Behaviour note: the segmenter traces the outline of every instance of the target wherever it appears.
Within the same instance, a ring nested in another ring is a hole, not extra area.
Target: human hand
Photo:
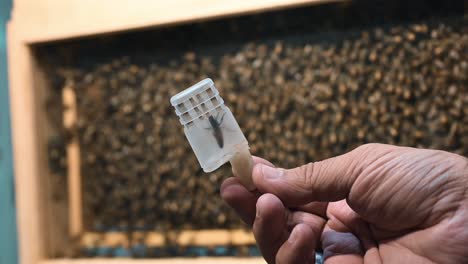
[[[259,191],[250,193],[234,178],[227,179],[221,186],[221,194],[223,198],[253,230],[259,249],[268,263],[315,263],[314,250],[322,247],[326,263],[468,263],[468,158],[442,151],[410,148],[379,144],[366,144],[344,155],[292,169],[277,169],[269,162],[257,157],[252,177]]]

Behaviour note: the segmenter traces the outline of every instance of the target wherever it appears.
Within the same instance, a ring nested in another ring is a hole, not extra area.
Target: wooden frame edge
[[[71,137],[71,141],[66,143],[67,163],[68,194],[69,235],[73,238],[77,237],[83,232],[82,195],[80,149],[77,137],[75,135]],[[65,107],[63,115],[63,121],[65,129],[73,130],[76,124],[78,118],[77,115],[76,95],[72,87],[67,82],[62,90],[62,100]]]
[[[33,69],[34,61],[30,47],[24,42],[14,23],[10,21],[7,25],[8,67],[10,102],[10,106],[12,130],[13,158],[15,169],[15,186],[17,214],[18,244],[19,259],[22,264],[36,263],[45,257],[45,231],[42,224],[44,220],[41,216],[40,190],[39,186],[40,174],[39,167],[37,128],[34,117],[36,103],[34,97],[34,93],[33,89],[34,79]]]
[[[123,31],[194,22],[222,17],[244,15],[293,7],[334,2],[343,2],[351,0],[259,0],[249,1],[227,0],[202,0],[148,1],[138,5],[133,5],[127,0],[103,0],[99,1],[87,0],[45,0],[41,1],[25,1],[26,4],[15,6],[15,19],[27,17],[26,23],[21,23],[25,41],[29,43],[36,43]]]
[[[232,246],[255,245],[255,240],[253,234],[247,230],[239,229],[225,230],[220,229],[216,230],[192,230],[170,231],[166,233],[158,232],[132,232],[132,239],[135,241],[128,241],[128,234],[124,232],[108,232],[104,233],[90,232],[84,233],[81,237],[80,243],[82,247],[89,248],[95,247],[94,241],[100,241],[100,245],[110,247],[129,246],[129,242],[133,242],[144,241],[144,244],[153,247],[162,247],[171,243],[175,243],[182,246],[200,246],[204,247],[217,246]]]
[[[166,259],[168,258],[156,259],[130,259],[126,258],[110,259],[106,258],[88,259],[66,259],[48,260],[39,262],[39,264],[193,264],[236,264],[240,263],[245,264],[261,264],[266,263],[263,258],[257,257],[240,258],[230,257],[202,257],[198,258],[174,258]]]

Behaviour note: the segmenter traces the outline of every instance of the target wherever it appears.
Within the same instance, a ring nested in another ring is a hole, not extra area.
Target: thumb
[[[254,168],[253,173],[253,179],[256,186],[262,193],[271,193],[280,198],[283,202],[289,206],[297,206],[314,201],[335,201],[345,199],[348,195],[355,181],[361,172],[369,153],[369,149],[377,146],[386,148],[386,145],[374,144],[367,144],[343,155],[317,162],[310,163],[293,169],[287,169],[275,168],[261,164],[257,164]]]

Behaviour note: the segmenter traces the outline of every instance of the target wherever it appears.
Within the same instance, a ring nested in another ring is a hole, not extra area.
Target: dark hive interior
[[[38,46],[35,51],[47,73],[51,94],[46,104],[51,124],[61,129],[62,134],[49,138],[49,165],[55,177],[65,180],[65,144],[70,137],[78,136],[82,161],[83,205],[87,230],[108,231],[207,229],[227,229],[243,227],[239,219],[219,198],[220,183],[231,174],[228,166],[209,174],[203,173],[183,134],[183,130],[169,102],[171,96],[206,77],[212,78],[224,99],[233,112],[250,143],[252,153],[265,158],[282,167],[291,167],[341,154],[364,143],[375,142],[447,150],[468,156],[468,21],[464,15],[464,1],[410,1],[383,1],[359,2],[351,4],[330,4],[158,29],[147,30]],[[62,129],[61,88],[70,84],[76,92],[79,118],[74,131]]]

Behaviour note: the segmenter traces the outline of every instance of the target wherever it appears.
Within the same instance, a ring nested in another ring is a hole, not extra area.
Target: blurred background
[[[48,124],[55,131],[47,136],[47,164],[52,188],[51,203],[61,204],[68,200],[67,179],[68,168],[67,145],[75,139],[79,143],[83,223],[83,233],[70,239],[66,247],[54,251],[53,257],[120,257],[151,258],[185,256],[258,256],[259,252],[252,242],[206,246],[180,245],[174,234],[188,230],[249,230],[219,198],[220,183],[231,174],[228,165],[210,174],[203,173],[183,134],[182,128],[168,100],[171,96],[204,78],[212,78],[227,106],[232,110],[248,140],[253,154],[267,159],[279,166],[288,168],[342,154],[362,144],[376,142],[423,148],[441,149],[468,156],[468,1],[443,1],[417,0],[412,1],[340,1],[216,19],[193,23],[154,28],[33,45],[34,54],[45,79],[46,96],[40,103]],[[64,126],[63,88],[72,90],[76,97],[77,122],[70,126]],[[4,68],[0,68],[2,95],[0,99],[1,114],[8,110]],[[156,232],[164,236],[164,245],[152,245],[147,238]],[[120,242],[108,244],[108,233],[121,233]],[[2,181],[9,169],[2,163]],[[0,140],[8,142],[8,133],[3,131]],[[2,114],[1,129],[8,123]],[[9,145],[2,142],[2,156]],[[2,19],[8,14],[2,7]]]

